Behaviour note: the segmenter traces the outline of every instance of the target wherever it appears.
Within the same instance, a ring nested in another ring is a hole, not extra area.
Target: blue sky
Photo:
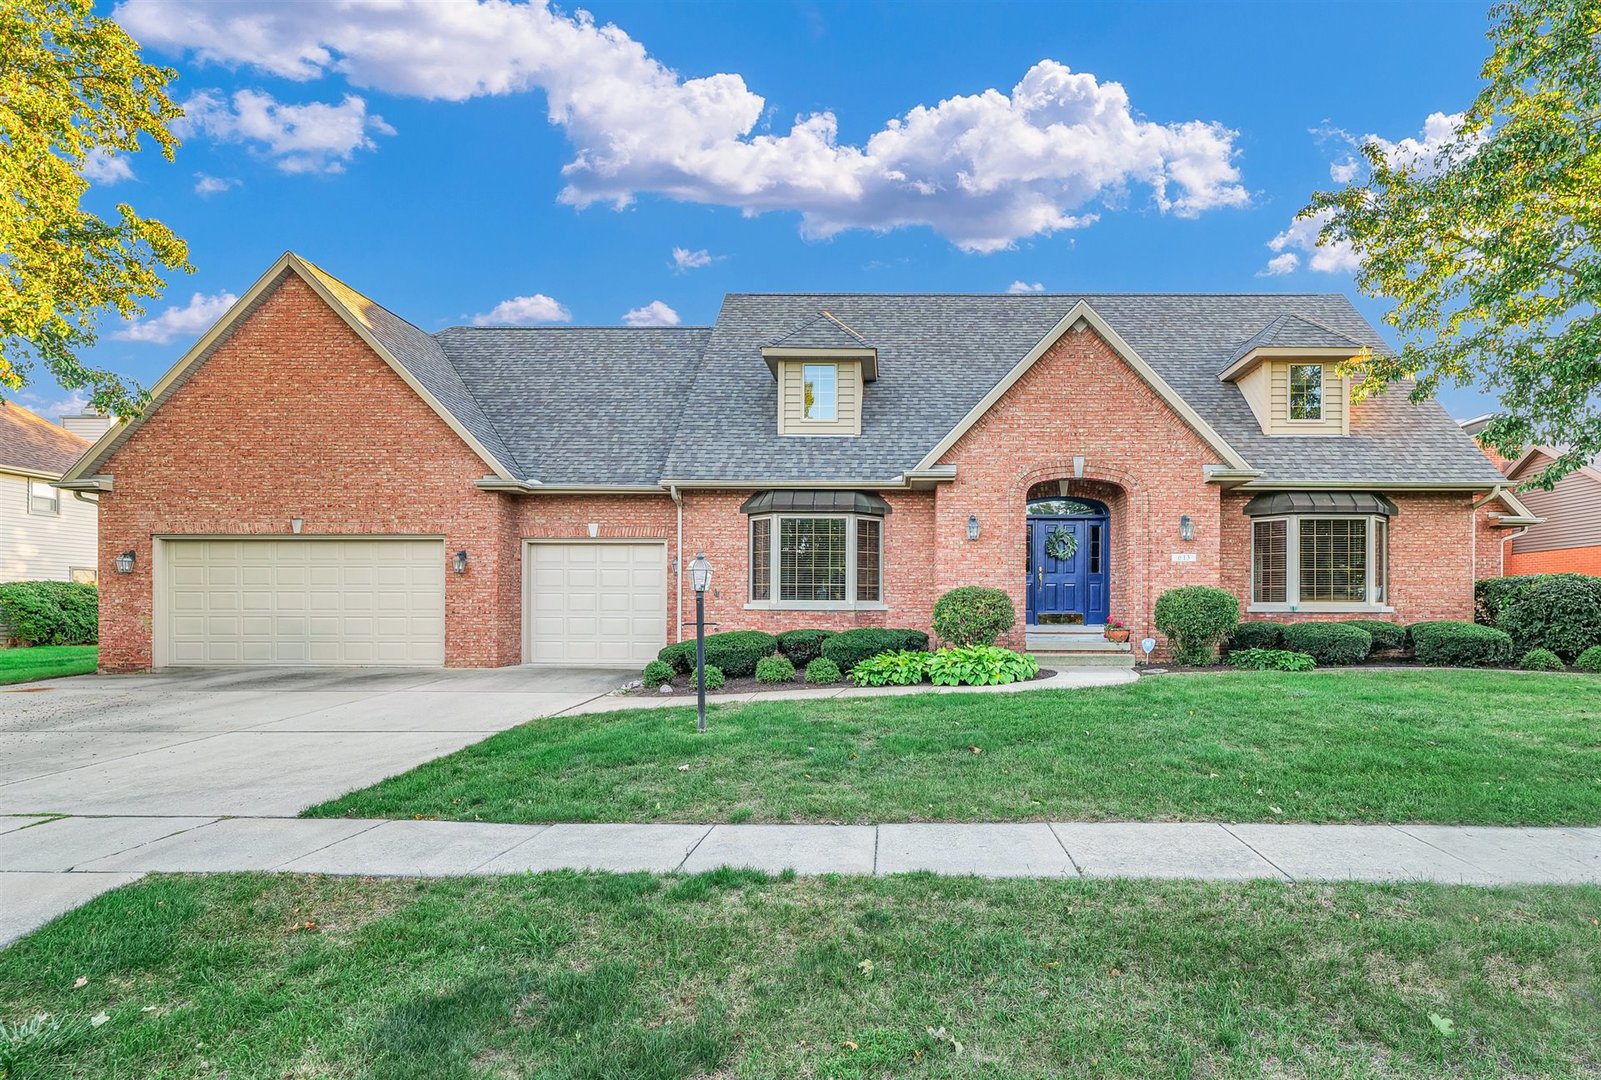
[[[1353,155],[1353,139],[1424,140],[1471,101],[1485,49],[1486,10],[1477,4],[709,4],[594,2],[588,13],[500,3],[396,7],[181,0],[129,0],[104,6],[180,76],[172,92],[190,113],[175,164],[148,152],[99,165],[92,206],[127,200],[187,238],[194,267],[132,327],[111,320],[91,358],[150,384],[283,249],[296,250],[427,330],[483,319],[615,324],[627,319],[710,323],[726,290],[1004,291],[1018,283],[1051,291],[1353,291],[1344,260],[1286,232],[1307,196]],[[1456,416],[1481,411],[1484,399],[1468,389],[1442,395]],[[23,400],[54,411],[65,395],[40,383]],[[1376,322],[1382,302],[1358,301]]]

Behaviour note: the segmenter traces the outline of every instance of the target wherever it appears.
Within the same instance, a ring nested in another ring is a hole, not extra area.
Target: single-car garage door
[[[526,650],[529,663],[642,667],[667,643],[667,563],[664,543],[590,542],[529,542],[525,578]]]
[[[441,540],[354,538],[239,538],[164,540],[158,637],[166,646],[157,663],[169,666],[220,665],[339,666],[380,665],[441,666],[444,659],[444,546]]]

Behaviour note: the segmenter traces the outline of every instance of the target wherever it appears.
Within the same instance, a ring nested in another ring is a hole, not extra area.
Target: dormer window
[[[802,364],[803,401],[802,406],[802,420],[815,422],[836,422],[838,418],[838,366],[833,364]]]
[[[1323,364],[1295,364],[1289,364],[1289,419],[1293,421],[1323,421]]]

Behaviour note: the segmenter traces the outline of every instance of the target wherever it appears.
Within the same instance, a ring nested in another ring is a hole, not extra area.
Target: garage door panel
[[[524,603],[528,633],[527,651],[530,662],[574,665],[643,666],[666,644],[667,571],[665,546],[660,543],[573,542],[530,543],[528,550]]]
[[[173,664],[353,665],[360,664],[443,665],[444,547],[438,540],[250,538],[237,541],[173,540],[164,542],[166,663]]]

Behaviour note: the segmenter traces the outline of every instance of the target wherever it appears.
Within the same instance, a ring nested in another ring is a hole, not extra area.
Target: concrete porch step
[[[1044,632],[1029,630],[1025,636],[1027,649],[1031,651],[1044,651],[1068,653],[1132,653],[1132,644],[1128,642],[1114,642],[1107,640],[1099,634],[1078,633]]]
[[[1030,648],[1030,654],[1042,668],[1058,671],[1082,668],[1134,669],[1135,659],[1132,653],[1103,651],[1044,651]]]

